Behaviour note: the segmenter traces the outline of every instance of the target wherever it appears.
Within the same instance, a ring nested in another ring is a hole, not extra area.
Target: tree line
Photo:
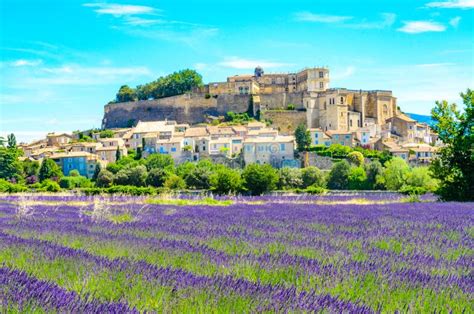
[[[172,96],[183,94],[190,91],[196,87],[202,86],[203,83],[201,75],[194,70],[186,69],[164,76],[160,77],[156,80],[142,85],[138,85],[136,88],[132,88],[127,85],[122,85],[117,93],[115,100],[110,103],[130,102],[131,101],[142,100],[157,99]]]

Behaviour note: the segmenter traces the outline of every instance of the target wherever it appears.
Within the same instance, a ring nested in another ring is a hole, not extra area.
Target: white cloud
[[[474,0],[453,0],[451,1],[431,2],[425,5],[428,7],[439,8],[451,8],[466,9],[470,9],[474,8]]]
[[[195,65],[194,63],[194,68],[199,71],[202,70],[204,70],[208,68],[208,65],[205,63],[196,63]]]
[[[378,21],[372,21],[374,22],[364,20],[360,22],[348,23],[344,25],[351,28],[360,29],[381,29],[392,26],[394,23],[396,19],[397,15],[393,13],[381,13],[382,19]]]
[[[453,63],[428,63],[424,64],[419,64],[415,65],[416,67],[425,68],[446,67],[456,65]]]
[[[453,18],[449,21],[449,23],[452,27],[457,28],[461,20],[461,17],[458,16]]]
[[[96,7],[95,12],[101,14],[108,14],[116,16],[132,15],[143,14],[149,14],[157,12],[158,10],[152,7],[147,6],[135,5],[129,5],[109,3],[86,3],[82,6],[91,7]]]
[[[14,67],[32,66],[37,66],[41,64],[42,64],[42,60],[30,60],[20,59],[10,62],[9,64]]]
[[[337,23],[346,21],[351,19],[354,17],[348,16],[329,15],[321,14],[316,14],[309,12],[298,12],[294,14],[297,21],[306,22],[332,23]]]
[[[356,70],[357,69],[353,66],[347,66],[349,67],[345,68],[343,72],[339,72],[335,71],[335,72],[331,77],[332,80],[340,80],[345,79],[354,75]]]
[[[404,22],[404,26],[398,29],[398,31],[413,34],[428,32],[442,32],[446,30],[445,26],[439,23],[428,21],[406,21],[408,22]]]
[[[218,63],[218,65],[229,68],[240,69],[253,69],[258,66],[265,68],[274,68],[290,66],[292,64],[284,63],[274,62],[263,60],[255,60],[245,59],[237,57],[232,57]]]

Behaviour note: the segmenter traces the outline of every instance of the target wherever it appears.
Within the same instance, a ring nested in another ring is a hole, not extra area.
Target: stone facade
[[[293,134],[296,128],[300,124],[306,125],[307,121],[306,111],[286,110],[281,111],[277,110],[265,110],[261,112],[261,118],[263,119],[272,121],[272,125],[278,128],[278,129],[281,134],[288,135]]]

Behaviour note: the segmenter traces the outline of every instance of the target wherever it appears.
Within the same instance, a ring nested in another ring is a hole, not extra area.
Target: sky
[[[119,86],[127,84],[133,87],[181,69],[192,68],[201,73],[205,82],[224,81],[227,76],[252,72],[258,64],[267,72],[295,72],[305,67],[326,66],[330,69],[331,87],[392,90],[402,111],[428,115],[437,99],[460,103],[459,93],[474,86],[474,0],[443,0],[299,1],[246,1],[186,1],[174,0],[102,1],[0,0],[0,136],[13,132],[19,141],[30,141],[41,138],[50,131],[62,132],[101,126],[104,105],[114,98]]]

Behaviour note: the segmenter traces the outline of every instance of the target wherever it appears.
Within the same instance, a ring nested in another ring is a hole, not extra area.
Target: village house
[[[81,176],[84,176],[88,178],[92,178],[96,170],[97,164],[101,163],[100,159],[96,154],[92,154],[87,152],[69,152],[67,153],[57,153],[50,156],[50,158],[56,162],[62,171],[65,175],[69,175],[71,170],[77,170]]]
[[[49,133],[46,138],[47,140],[47,145],[50,146],[56,146],[61,147],[73,141],[73,136],[65,133],[55,134],[57,133]]]
[[[335,131],[329,130],[331,131],[326,131],[326,133],[330,138],[331,136],[331,143],[334,144],[339,144],[344,146],[353,147],[354,145],[354,138],[352,132],[339,131]]]
[[[277,168],[281,167],[284,160],[294,160],[294,136],[278,136],[276,137],[261,137],[244,139],[243,144],[243,157],[246,164],[256,163],[259,164],[269,164]]]
[[[118,146],[104,146],[96,149],[96,154],[99,156],[100,160],[105,161],[108,163],[112,163],[118,161],[116,160],[117,154],[117,147],[121,158],[122,157],[124,157],[128,155],[128,153],[126,147],[124,146],[116,147]]]
[[[321,145],[330,146],[332,142],[331,137],[326,134],[321,128],[312,128],[310,129],[309,129],[311,137],[311,144],[314,145]]]

